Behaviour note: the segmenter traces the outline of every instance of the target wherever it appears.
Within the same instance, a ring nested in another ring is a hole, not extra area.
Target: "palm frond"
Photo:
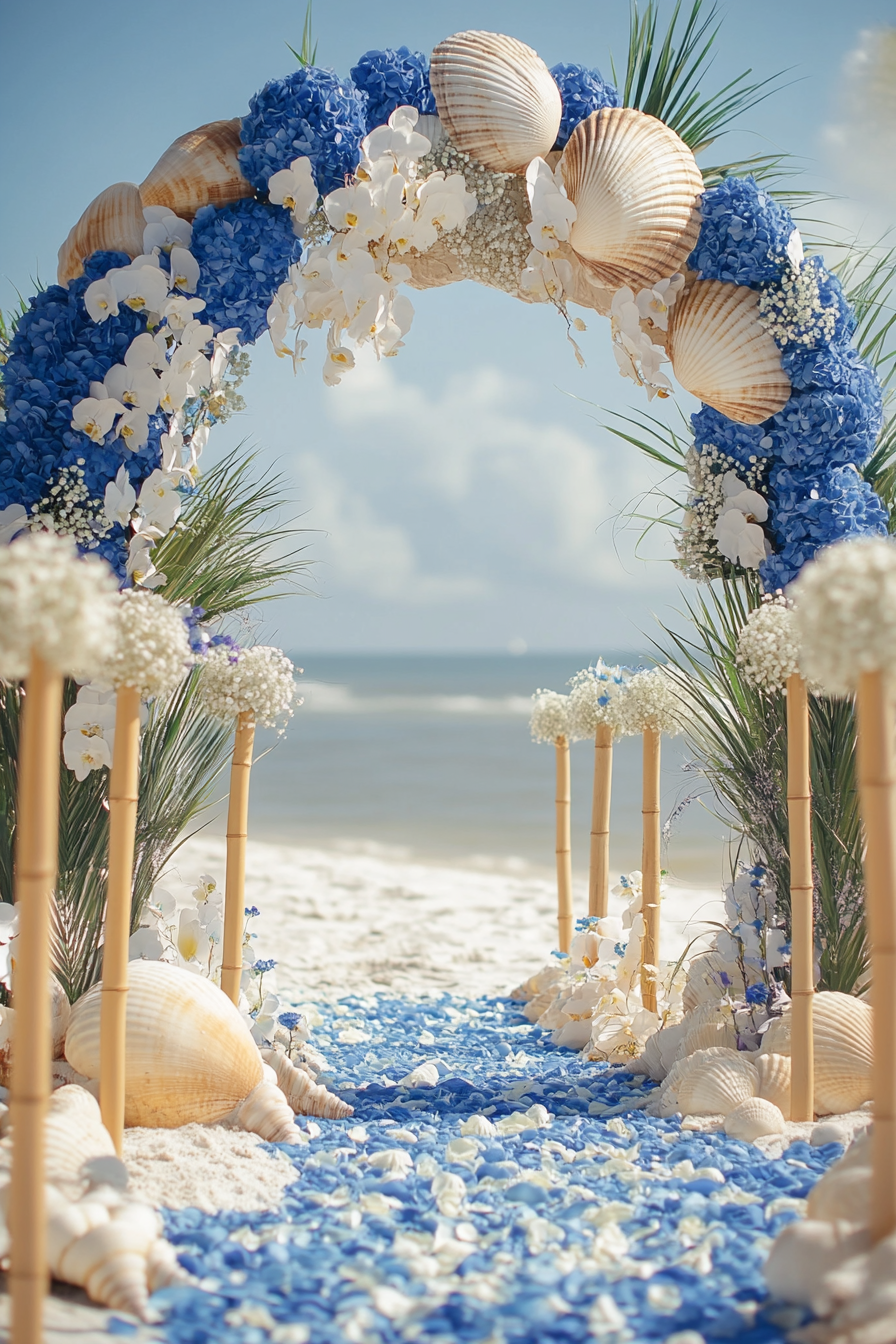
[[[303,28],[301,46],[299,52],[287,43],[288,49],[296,59],[301,67],[308,67],[316,64],[318,43],[312,41],[312,8],[313,0],[308,0]]]

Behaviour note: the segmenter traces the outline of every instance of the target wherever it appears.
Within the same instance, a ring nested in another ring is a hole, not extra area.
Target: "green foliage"
[[[312,66],[316,64],[318,45],[312,38],[312,8],[313,0],[308,0],[302,35],[301,49],[297,51],[287,43],[288,49],[296,59],[302,67]]]

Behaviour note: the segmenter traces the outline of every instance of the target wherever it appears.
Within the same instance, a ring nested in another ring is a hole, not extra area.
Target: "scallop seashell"
[[[692,1055],[695,1051],[715,1046],[723,1046],[736,1051],[737,1045],[737,1035],[729,1019],[717,1017],[713,1020],[706,1021],[692,1027],[684,1038],[683,1047],[683,1055]]]
[[[129,987],[126,1024],[125,1125],[169,1129],[190,1123],[212,1123],[230,1115],[264,1079],[264,1066],[255,1043],[239,1011],[215,985],[203,977],[157,961],[135,960],[129,964]],[[89,1078],[99,1078],[101,985],[97,985],[74,1004],[66,1041],[67,1062]]]
[[[652,116],[630,108],[606,108],[592,114],[575,128],[559,161],[567,194],[578,212],[570,232],[570,245],[600,283],[613,290],[627,285],[637,291],[682,270],[697,241],[700,225],[697,203],[704,183],[691,151],[674,131]]]
[[[723,1054],[707,1059],[698,1054],[689,1058],[699,1061],[687,1069],[678,1088],[679,1108],[684,1115],[717,1114],[728,1115],[741,1102],[756,1095],[759,1075],[751,1062],[733,1050],[726,1050]]]
[[[282,1050],[262,1050],[262,1058],[274,1071],[277,1083],[294,1113],[329,1118],[345,1118],[353,1114],[353,1108],[322,1086],[314,1082],[306,1071],[295,1066]]]
[[[826,1222],[844,1222],[866,1227],[870,1217],[870,1196],[872,1173],[869,1158],[869,1165],[843,1165],[836,1163],[827,1171],[810,1192],[807,1203],[807,1217]]]
[[[779,1108],[785,1120],[789,1120],[791,1112],[791,1061],[789,1056],[781,1054],[759,1052],[752,1058],[759,1075],[759,1085],[757,1096],[773,1104]]]
[[[65,1037],[71,1014],[71,1006],[62,985],[52,974],[50,978],[51,1000],[51,1026],[53,1059],[60,1059],[63,1054]]]
[[[436,45],[431,57],[430,80],[442,124],[455,145],[493,172],[522,173],[532,159],[550,152],[557,137],[562,115],[562,98],[550,71],[534,50],[516,39],[499,34],[473,30],[455,34]]]
[[[687,1029],[684,1023],[674,1025],[662,1028],[654,1033],[647,1040],[639,1062],[653,1081],[662,1082],[668,1074],[684,1041]]]
[[[209,123],[179,137],[163,154],[139,187],[144,206],[158,205],[170,208],[182,219],[191,220],[200,208],[208,204],[219,207],[253,195],[255,191],[241,173],[238,158],[240,143],[240,120],[236,118]]]
[[[645,1109],[648,1114],[663,1117],[668,1117],[680,1112],[682,1108],[679,1099],[679,1092],[689,1074],[707,1061],[737,1059],[737,1053],[725,1047],[713,1046],[677,1060],[673,1063],[659,1089],[650,1095]]]
[[[759,295],[749,288],[719,281],[696,281],[677,301],[670,312],[668,350],[676,379],[685,389],[737,423],[757,424],[781,410],[791,396],[791,383],[781,367],[781,354],[773,339],[759,322]]]
[[[852,996],[833,991],[823,991],[815,994],[813,1002],[813,1033],[815,1074],[814,1105],[817,1114],[841,1114],[855,1110],[872,1098],[871,1074],[872,1062],[872,1009],[868,1004]],[[788,1013],[773,1023],[763,1034],[761,1054],[776,1053],[789,1056],[791,1052],[790,1017]]]
[[[118,183],[107,188],[91,202],[69,233],[58,254],[57,280],[60,285],[68,285],[69,281],[83,274],[84,262],[93,252],[100,250],[124,252],[132,259],[143,253],[143,233],[145,225],[140,189],[134,183]]]
[[[757,1138],[767,1135],[782,1134],[785,1129],[784,1117],[778,1106],[758,1096],[751,1096],[742,1101],[727,1114],[723,1127],[726,1134],[730,1137],[752,1143]]]

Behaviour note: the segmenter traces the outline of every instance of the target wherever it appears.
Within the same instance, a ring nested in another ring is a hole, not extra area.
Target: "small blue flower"
[[[289,166],[296,157],[307,156],[311,161],[314,180],[323,196],[343,185],[346,175],[354,172],[360,157],[360,143],[367,131],[367,98],[348,81],[341,81],[332,70],[310,66],[302,68],[281,79],[272,80],[250,100],[250,111],[241,123],[240,167],[247,180],[261,192],[266,192],[271,174]]]
[[[770,993],[764,983],[758,983],[753,985],[748,986],[746,990],[746,1003],[752,1006],[763,1005],[767,1002]]]
[[[294,234],[289,212],[248,198],[217,209],[210,204],[199,210],[194,219],[191,249],[200,267],[200,281],[197,295],[207,303],[202,318],[218,331],[233,327],[239,327],[241,344],[252,344],[267,328],[267,310],[276,291],[286,278],[290,266],[301,256],[301,242]]]
[[[696,247],[688,259],[689,268],[700,273],[700,278],[722,280],[741,285],[756,286],[778,279],[788,261],[786,249],[795,225],[790,213],[759,187],[751,175],[743,179],[732,177],[703,193],[701,201],[701,229]]]
[[[257,960],[252,969],[254,974],[262,975],[268,973],[276,967],[277,961],[273,959],[267,959],[265,960]]]
[[[355,87],[367,97],[366,126],[368,131],[386,123],[392,112],[399,106],[412,106],[423,115],[433,115],[437,113],[436,103],[430,87],[428,58],[421,52],[411,51],[404,45],[397,49],[373,50],[367,51],[352,69],[351,74]]]
[[[561,122],[554,148],[562,149],[566,145],[575,127],[594,112],[609,107],[617,107],[621,104],[618,92],[611,83],[604,81],[599,71],[575,64],[561,63],[551,68],[550,72],[559,88],[563,105]]]
[[[253,918],[259,916],[260,912],[259,908],[253,905],[253,906],[246,908],[244,912],[247,918]]]
[[[289,1011],[279,1014],[278,1021],[280,1025],[290,1032],[296,1029],[303,1020],[302,1014],[292,1011]]]

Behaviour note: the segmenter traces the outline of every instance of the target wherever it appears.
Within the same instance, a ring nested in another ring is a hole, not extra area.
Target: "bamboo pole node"
[[[659,951],[661,864],[660,789],[661,733],[655,728],[645,727],[642,736],[642,911],[644,918],[644,933],[641,952],[641,995],[643,1006],[651,1012],[657,1012],[657,988]]]
[[[237,717],[231,768],[226,839],[226,862],[224,920],[222,943],[221,988],[234,1004],[238,1004],[241,979],[245,897],[245,875],[248,822],[249,787],[255,732],[255,713],[245,709]]]
[[[787,749],[787,800],[791,882],[790,887],[792,940],[791,968],[792,1032],[791,1119],[804,1122],[814,1119],[814,1047],[813,1024],[814,985],[814,886],[812,862],[810,749],[810,724],[807,683],[799,672],[792,672],[786,683]]]
[[[589,880],[589,916],[601,918],[608,914],[610,878],[609,848],[614,729],[608,724],[598,724],[595,733],[595,752],[590,849]]]
[[[567,735],[560,735],[555,740],[556,774],[556,860],[558,903],[558,946],[560,951],[568,953],[571,945],[574,920],[572,889],[571,846],[571,802],[570,745]]]

